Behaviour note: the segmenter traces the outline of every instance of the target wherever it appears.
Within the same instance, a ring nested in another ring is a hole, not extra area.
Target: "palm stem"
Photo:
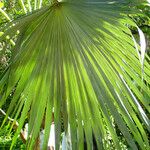
[[[26,12],[27,14],[27,10],[23,1],[24,0],[20,0],[20,3],[22,8],[25,14]]]
[[[30,12],[32,11],[32,8],[30,0],[27,0],[28,4],[29,13]]]
[[[37,8],[37,0],[35,0],[34,3],[34,10],[38,9]]]
[[[39,8],[41,8],[42,4],[42,0],[40,0],[39,3],[38,9]]]
[[[0,11],[5,18],[9,21],[11,21],[10,17],[7,15],[7,12],[6,14],[4,10],[0,8]]]
[[[15,120],[13,119],[8,116],[7,115],[1,108],[0,110],[1,114],[8,117],[6,118],[11,121],[13,123],[13,127],[16,131],[19,125],[19,123]],[[25,136],[25,131],[24,133],[23,129],[21,129],[20,136],[24,144],[25,143],[26,143],[27,138]]]

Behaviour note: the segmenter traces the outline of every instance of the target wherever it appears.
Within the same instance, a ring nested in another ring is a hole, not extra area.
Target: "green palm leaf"
[[[12,38],[19,29],[19,34],[16,43],[16,45],[12,51],[11,63],[3,75],[1,76],[0,87],[2,97],[0,103],[0,108],[4,104],[7,98],[15,88],[10,105],[7,112],[8,115],[12,114],[12,117],[19,121],[19,126],[12,144],[12,148],[19,133],[24,124],[27,114],[30,113],[27,149],[32,149],[39,132],[44,115],[45,117],[45,142],[44,146],[46,146],[53,110],[54,112],[54,119],[56,131],[56,149],[59,148],[61,129],[61,118],[63,118],[64,129],[67,133],[69,123],[71,136],[72,149],[83,149],[84,145],[84,134],[86,139],[88,149],[92,149],[93,145],[93,135],[95,137],[98,149],[108,149],[108,130],[110,133],[111,138],[115,145],[116,149],[121,149],[115,128],[117,127],[130,147],[135,150],[139,147],[144,150],[149,149],[149,143],[146,131],[150,131],[150,123],[145,111],[150,111],[149,102],[144,97],[142,93],[146,93],[150,97],[149,87],[145,83],[149,84],[150,78],[149,63],[145,59],[145,71],[143,76],[142,71],[142,67],[135,49],[135,46],[128,26],[137,26],[126,16],[132,13],[132,9],[126,7],[128,3],[122,0],[114,1],[82,1],[67,0],[59,3],[54,3],[49,6],[46,6],[28,15],[26,15],[11,22],[2,28],[4,34],[0,37],[3,41],[8,34]]]

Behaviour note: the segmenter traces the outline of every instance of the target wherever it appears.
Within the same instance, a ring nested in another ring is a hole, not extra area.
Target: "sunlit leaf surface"
[[[1,77],[0,84],[1,95],[0,106],[4,104],[9,95],[14,94],[7,112],[11,117],[19,120],[19,127],[16,133],[12,144],[12,148],[20,131],[24,124],[27,115],[29,115],[29,127],[27,149],[32,149],[39,132],[43,118],[45,118],[45,147],[49,136],[49,132],[52,118],[52,114],[54,111],[54,119],[56,131],[56,149],[59,149],[62,121],[63,119],[63,129],[67,131],[69,123],[71,136],[72,150],[84,149],[84,135],[86,140],[88,149],[91,150],[93,146],[93,137],[95,138],[98,149],[109,149],[109,140],[108,133],[115,145],[116,149],[121,149],[118,139],[118,135],[115,128],[117,128],[124,137],[129,146],[134,150],[138,149],[147,150],[150,148],[148,138],[146,132],[150,131],[150,124],[149,119],[145,113],[150,111],[150,102],[145,99],[142,93],[146,93],[150,99],[150,91],[147,85],[150,83],[150,76],[149,65],[147,61],[143,64],[145,68],[144,76],[142,70],[142,66],[139,60],[131,34],[128,26],[137,26],[127,16],[132,13],[132,9],[128,7],[127,1],[121,0],[116,1],[88,0],[68,0],[56,3],[41,8],[41,3],[38,10],[17,19],[7,24],[0,30],[5,33],[0,37],[0,40],[4,40],[7,35],[13,37],[19,29],[19,34],[16,43],[16,45],[12,51],[11,63],[7,69]],[[22,7],[25,13],[27,13],[26,9]],[[32,12],[30,6],[28,11]],[[142,61],[144,56],[142,51]]]

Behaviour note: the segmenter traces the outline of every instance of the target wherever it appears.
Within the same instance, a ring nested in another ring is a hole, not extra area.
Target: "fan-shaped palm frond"
[[[150,148],[147,134],[150,130],[150,123],[145,111],[150,112],[149,101],[145,98],[143,93],[147,93],[148,100],[150,97],[150,91],[148,85],[150,82],[150,76],[149,65],[146,58],[144,66],[144,74],[142,71],[142,66],[139,60],[138,56],[129,26],[136,26],[128,17],[132,12],[132,7],[128,7],[129,2],[122,0],[115,1],[91,0],[82,0],[78,1],[72,0],[68,0],[60,2],[56,2],[42,8],[40,3],[39,9],[27,15],[21,17],[9,23],[1,28],[3,34],[0,38],[3,41],[8,34],[11,39],[18,32],[16,44],[12,51],[11,63],[2,76],[1,75],[0,88],[2,97],[0,103],[0,107],[4,104],[8,96],[13,93],[13,97],[9,107],[7,113],[17,120],[19,120],[19,126],[14,138],[12,147],[24,124],[27,114],[30,113],[27,149],[32,149],[35,141],[38,136],[43,118],[45,115],[45,136],[44,147],[45,149],[49,134],[50,127],[53,111],[56,131],[56,149],[59,148],[61,129],[61,118],[63,118],[64,131],[67,132],[69,123],[70,128],[72,149],[84,149],[84,135],[86,139],[88,149],[91,150],[93,145],[93,134],[96,141],[98,149],[109,149],[108,144],[108,133],[115,145],[116,149],[121,149],[115,128],[117,128],[124,137],[129,146],[134,150],[139,148],[145,150]],[[27,13],[25,6],[23,11]]]

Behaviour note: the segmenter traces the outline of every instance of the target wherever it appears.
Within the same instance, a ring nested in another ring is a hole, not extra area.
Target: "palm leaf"
[[[27,149],[32,149],[39,132],[43,118],[46,113],[45,128],[45,147],[47,142],[52,113],[54,112],[54,119],[56,130],[56,149],[59,149],[61,130],[61,118],[63,118],[64,129],[67,133],[69,123],[70,128],[72,149],[83,149],[84,145],[84,134],[86,139],[88,149],[92,149],[93,145],[93,135],[95,137],[98,149],[108,149],[108,131],[111,138],[115,145],[116,149],[122,149],[118,141],[118,136],[115,129],[117,127],[120,132],[124,137],[129,146],[135,150],[139,147],[144,150],[149,149],[149,143],[147,133],[150,129],[150,124],[149,119],[146,114],[145,110],[149,112],[149,102],[144,97],[142,93],[146,93],[150,97],[148,84],[150,79],[149,63],[145,60],[144,68],[145,66],[144,78],[142,72],[142,67],[137,54],[131,32],[127,26],[137,26],[126,16],[132,14],[132,9],[127,7],[127,2],[122,0],[114,1],[82,1],[66,0],[65,2],[53,3],[49,6],[44,7],[9,23],[1,29],[5,33],[0,37],[3,41],[6,35],[13,37],[19,29],[19,34],[16,43],[16,45],[12,51],[11,63],[1,78],[0,87],[2,97],[0,103],[1,108],[9,95],[14,91],[12,100],[8,109],[7,114],[19,121],[19,127],[14,137],[12,144],[12,148],[20,131],[24,124],[27,114],[30,113]]]

